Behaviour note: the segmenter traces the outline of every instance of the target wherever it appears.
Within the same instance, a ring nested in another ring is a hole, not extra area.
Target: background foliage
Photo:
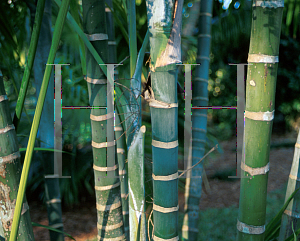
[[[209,86],[209,106],[236,106],[236,67],[227,64],[232,63],[247,63],[247,59],[250,37],[251,15],[251,0],[232,1],[228,9],[223,9],[223,1],[219,0],[214,2],[212,26],[212,42]],[[281,37],[277,86],[274,131],[282,132],[296,128],[300,123],[300,110],[299,87],[300,72],[299,17],[300,1],[291,1],[285,1],[282,33]],[[35,0],[9,0],[0,2],[0,68],[3,74],[5,86],[10,102],[11,111],[13,115],[21,82],[30,39],[36,4]],[[71,175],[72,179],[61,179],[61,188],[63,203],[67,205],[74,205],[93,197],[93,187],[92,156],[90,144],[91,140],[91,128],[88,109],[63,110],[63,149],[73,155],[63,154],[63,169],[64,175]],[[84,80],[80,60],[79,45],[71,26],[67,23],[64,28],[62,38],[55,63],[71,63],[62,69],[63,106],[88,106],[87,86]],[[113,0],[118,62],[123,62],[122,66],[117,67],[119,74],[118,83],[129,86],[129,55],[126,8],[123,0]],[[225,109],[208,109],[208,138],[207,149],[219,141],[235,137],[236,124],[236,111]],[[184,63],[196,63],[197,23],[197,8],[199,2],[191,0],[184,3],[183,16],[183,27],[182,46]],[[36,103],[35,92],[35,87],[32,83],[29,87],[25,104],[26,113],[22,115],[18,136],[21,147],[26,147]],[[151,130],[149,108],[143,101],[143,123],[147,128],[145,144],[146,152],[146,183],[147,201],[151,202],[152,191],[151,176]],[[34,159],[30,170],[27,197],[36,199],[43,200],[43,176],[41,163]],[[141,46],[144,36],[147,30],[147,22],[145,1],[136,0],[138,50]],[[179,140],[183,139],[184,110],[184,102],[183,98],[179,96]],[[145,55],[142,81],[145,82],[149,71],[147,62],[149,54]],[[52,22],[54,26],[58,12],[58,8],[53,0],[52,5]],[[82,18],[80,1],[72,0],[71,4],[79,13]],[[184,88],[184,68],[179,75],[179,82]],[[180,142],[179,156],[183,159],[183,142]]]

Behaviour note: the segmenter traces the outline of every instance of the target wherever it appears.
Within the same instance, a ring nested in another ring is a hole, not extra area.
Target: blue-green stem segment
[[[152,132],[152,150],[153,172],[153,196],[154,200],[153,207],[154,229],[154,240],[167,239],[177,240],[178,236],[178,124],[177,78],[178,70],[176,63],[181,63],[181,39],[180,35],[181,29],[181,22],[183,1],[179,0],[174,1],[146,0],[147,9],[148,27],[150,34],[150,47],[151,61],[150,65],[151,75],[151,88],[148,97],[145,91],[145,96],[149,102],[151,114]]]
[[[197,60],[198,65],[196,66],[195,73],[193,80],[192,98],[193,102],[192,101],[193,106],[208,106],[208,93],[207,86],[209,74],[209,61],[211,37],[211,23],[213,0],[208,0],[206,1],[201,1],[200,6],[200,13],[198,26],[199,30]],[[196,241],[198,233],[199,208],[199,204],[202,188],[202,182],[203,164],[201,163],[193,169],[187,176],[185,190],[185,202],[184,219],[182,229],[182,236],[184,240]],[[192,109],[192,157],[190,161],[192,166],[193,165],[198,162],[203,156],[205,152],[206,135],[207,127],[207,109]],[[189,86],[186,82],[186,88]],[[185,152],[185,158],[186,156],[186,150]]]

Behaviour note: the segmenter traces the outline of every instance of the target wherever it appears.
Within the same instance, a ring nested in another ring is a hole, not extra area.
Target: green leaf
[[[300,233],[300,228],[295,231],[297,232],[295,232],[290,236],[286,239],[284,240],[287,241],[298,240],[294,238],[296,237],[294,236],[298,236]]]
[[[65,153],[71,155],[76,156],[75,154],[68,152],[56,149],[48,148],[44,148],[34,147],[34,151],[43,151],[58,152]],[[20,152],[25,151],[28,149],[26,148],[19,148],[19,150]]]
[[[54,228],[49,227],[51,226],[42,225],[38,223],[32,222],[32,226],[42,227],[48,229],[48,230],[60,233],[62,233],[72,239],[76,241],[74,237],[73,237],[69,234]]]
[[[265,235],[265,241],[271,240],[272,239],[276,237],[275,235],[280,227],[281,223],[281,219],[282,215],[286,208],[289,204],[291,200],[292,200],[294,196],[300,188],[299,188],[295,190],[288,199],[281,209],[277,214],[268,224],[266,228]],[[300,229],[299,232],[300,234]]]
[[[114,21],[115,20],[123,35],[128,45],[129,45],[129,39],[128,34],[124,26],[118,17],[118,15],[111,7],[107,5],[107,4],[106,2],[106,7],[110,9],[114,17]],[[122,6],[116,5],[120,12],[125,11],[120,7]]]

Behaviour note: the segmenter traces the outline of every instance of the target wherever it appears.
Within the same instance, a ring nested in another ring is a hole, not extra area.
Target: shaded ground
[[[203,185],[203,191],[199,209],[204,210],[210,208],[221,208],[234,206],[238,207],[240,184],[239,179],[228,179],[227,175],[235,175],[236,161],[236,155],[235,151],[236,145],[236,139],[220,143],[224,151],[222,155],[218,154],[208,157],[205,163],[205,169],[208,181],[208,185]],[[294,145],[296,141],[297,134],[294,132],[283,136],[273,135],[271,144],[270,165],[268,188],[268,192],[281,188],[286,185],[292,162],[294,150]],[[96,222],[96,216],[95,201],[89,201],[72,210],[63,210],[63,215],[64,231],[72,235],[78,241],[84,241],[93,238],[97,235]],[[48,225],[46,208],[39,203],[29,203],[31,216],[32,221],[45,225]],[[39,227],[34,227],[35,240],[49,240],[49,234],[47,230]],[[179,197],[180,211],[183,212],[184,200],[183,192],[179,192]],[[66,238],[67,241],[72,239]]]

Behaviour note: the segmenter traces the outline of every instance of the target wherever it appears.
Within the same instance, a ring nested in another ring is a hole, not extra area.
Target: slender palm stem
[[[177,86],[177,80],[178,70],[176,63],[181,63],[181,40],[180,36],[181,30],[182,11],[183,1],[179,0],[175,1],[146,0],[147,7],[148,27],[150,34],[150,51],[151,61],[150,65],[151,75],[151,86],[150,93],[145,93],[150,104],[152,131],[153,190],[153,195],[154,201],[153,206],[154,228],[154,239],[176,239],[178,235],[178,130],[177,121],[178,117]]]
[[[126,162],[127,152],[125,137],[123,128],[120,122],[120,115],[117,108],[115,108],[115,135],[117,142],[117,156],[119,167],[120,187],[121,191],[122,205],[122,210],[124,226],[125,235],[127,240],[129,240],[129,219],[128,184],[128,166]],[[107,27],[108,39],[108,63],[117,63],[117,53],[115,37],[114,20],[112,12],[113,10],[113,5],[112,0],[106,0],[107,7],[105,8],[106,16]],[[115,79],[118,79],[118,70],[114,70]]]
[[[248,59],[249,65],[248,66],[246,86],[246,101],[244,138],[245,160],[241,162],[242,175],[240,191],[239,212],[237,227],[238,231],[237,240],[252,240],[264,240],[265,231],[266,209],[267,186],[269,166],[270,140],[274,115],[275,94],[277,74],[279,47],[281,28],[283,5],[283,1],[253,1],[252,22],[250,44]]]
[[[200,6],[200,13],[198,25],[199,30],[198,41],[197,63],[201,65],[196,66],[196,70],[195,78],[193,78],[193,87],[192,91],[193,106],[208,106],[208,92],[207,87],[209,71],[210,41],[211,43],[211,23],[213,0],[209,0],[207,1],[201,1]],[[182,235],[185,240],[197,240],[199,215],[199,204],[202,188],[202,182],[203,164],[201,164],[192,169],[192,171],[187,175],[185,191],[185,208],[184,212],[185,214],[182,229]],[[207,127],[207,109],[192,109],[192,158],[191,165],[193,165],[199,161],[203,156],[205,152],[206,135]]]
[[[126,240],[124,230],[124,226],[122,214],[122,202],[120,192],[120,182],[118,169],[118,165],[114,162],[114,166],[110,166],[110,160],[106,157],[111,154],[111,148],[115,149],[115,142],[108,139],[113,136],[113,131],[111,134],[107,129],[111,124],[111,120],[114,116],[113,108],[109,114],[105,109],[109,110],[110,100],[108,102],[107,93],[108,86],[105,72],[99,66],[98,60],[94,58],[90,51],[86,51],[87,74],[86,79],[88,87],[90,106],[97,107],[92,109],[90,115],[92,127],[92,144],[93,150],[95,182],[97,217],[98,240]],[[83,3],[83,27],[86,34],[99,55],[104,62],[107,62],[108,56],[108,41],[104,0],[85,0]],[[112,135],[107,137],[107,133]],[[109,78],[109,74],[106,76]]]
[[[129,204],[128,199],[129,201],[128,194],[128,166],[126,162],[127,153],[125,137],[124,133],[123,128],[120,122],[120,118],[117,110],[116,108],[115,119],[115,134],[117,142],[117,155],[119,167],[120,185],[121,190],[122,206],[122,210],[124,226],[125,236],[126,234],[126,239],[129,240]]]

